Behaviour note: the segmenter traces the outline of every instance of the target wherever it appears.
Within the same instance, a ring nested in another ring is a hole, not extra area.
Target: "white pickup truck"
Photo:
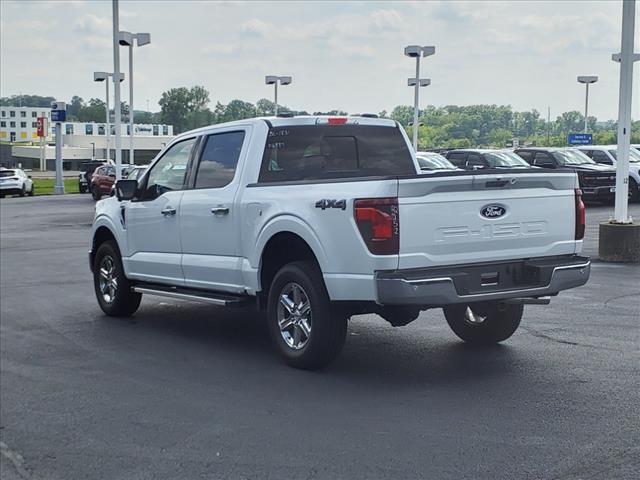
[[[397,327],[415,320],[421,310],[441,307],[452,330],[464,341],[483,344],[503,341],[512,335],[520,323],[524,304],[545,304],[560,291],[585,284],[590,274],[590,259],[580,255],[585,225],[585,213],[576,175],[570,171],[537,169],[450,171],[423,176],[403,129],[393,120],[364,117],[323,117],[307,116],[251,119],[202,128],[180,135],[160,153],[140,180],[119,180],[115,196],[96,203],[90,261],[98,304],[107,315],[130,316],[138,309],[143,293],[226,306],[254,303],[265,312],[275,345],[289,365],[309,369],[324,366],[339,353],[344,343],[348,317],[375,312]]]

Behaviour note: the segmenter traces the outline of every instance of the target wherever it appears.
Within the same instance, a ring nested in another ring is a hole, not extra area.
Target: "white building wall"
[[[48,129],[47,136],[48,141],[53,139],[53,127],[50,121],[50,109],[46,108],[20,107],[4,107],[0,108],[0,141],[9,142],[25,142],[38,141],[37,132],[37,117],[44,116],[48,119],[47,125]],[[62,131],[63,135],[81,136],[86,135],[106,136],[106,123],[84,122],[62,122]],[[134,124],[134,137],[173,137],[173,126],[162,124]],[[121,135],[128,136],[129,123],[121,123]],[[115,135],[115,126],[111,123],[111,135]]]
[[[50,109],[41,107],[37,108],[31,107],[16,107],[0,106],[0,141],[7,142],[13,141],[16,142],[23,142],[38,141],[36,119],[42,115],[50,119]]]

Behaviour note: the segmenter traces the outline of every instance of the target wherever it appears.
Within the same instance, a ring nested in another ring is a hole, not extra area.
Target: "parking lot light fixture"
[[[265,77],[265,84],[270,85],[274,85],[274,115],[277,116],[278,114],[278,82],[282,85],[288,85],[292,83],[292,76],[279,76],[269,75]]]
[[[129,51],[129,162],[132,166],[134,163],[134,126],[133,85],[133,47],[135,43],[139,47],[146,45],[150,43],[150,33],[134,33],[123,31],[119,31],[119,44],[122,46],[127,46]]]
[[[108,79],[113,77],[113,73],[98,71],[100,72],[94,72],[94,81],[99,82],[105,82],[106,92],[106,97],[105,99],[106,103],[105,107],[106,113],[106,159],[110,161],[110,118],[109,95],[109,83]],[[122,82],[124,79],[124,74],[120,74],[120,81]]]
[[[577,82],[585,84],[586,88],[585,101],[584,127],[584,132],[586,135],[588,128],[588,104],[589,88],[589,84],[594,83],[598,81],[598,76],[577,76]]]
[[[421,57],[427,57],[435,54],[435,46],[425,46],[411,45],[404,48],[404,55],[416,59],[416,74],[414,78],[408,78],[408,86],[414,86],[414,117],[413,124],[418,124],[419,110],[419,88],[429,86],[432,80],[428,79],[420,79],[420,61]],[[413,128],[413,145],[414,151],[417,151],[418,135],[418,128]]]

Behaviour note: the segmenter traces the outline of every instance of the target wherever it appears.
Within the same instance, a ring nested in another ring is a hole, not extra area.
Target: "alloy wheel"
[[[309,297],[303,288],[299,284],[291,282],[285,285],[280,292],[278,307],[278,324],[282,338],[289,347],[295,350],[299,350],[305,347],[310,339],[312,327],[312,311]]]
[[[99,286],[100,292],[104,301],[109,304],[113,302],[117,293],[117,283],[115,261],[110,255],[105,255],[100,262],[99,271]]]

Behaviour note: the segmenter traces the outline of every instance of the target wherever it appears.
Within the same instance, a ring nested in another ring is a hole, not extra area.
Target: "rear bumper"
[[[516,261],[461,265],[456,266],[377,272],[375,277],[378,303],[384,305],[416,305],[428,307],[435,307],[461,303],[469,303],[525,297],[535,297],[555,295],[560,291],[584,285],[588,280],[590,273],[590,261],[588,257],[570,255]]]
[[[18,185],[8,185],[6,186],[0,186],[0,193],[4,195],[13,195],[20,194],[22,191],[22,187]]]

